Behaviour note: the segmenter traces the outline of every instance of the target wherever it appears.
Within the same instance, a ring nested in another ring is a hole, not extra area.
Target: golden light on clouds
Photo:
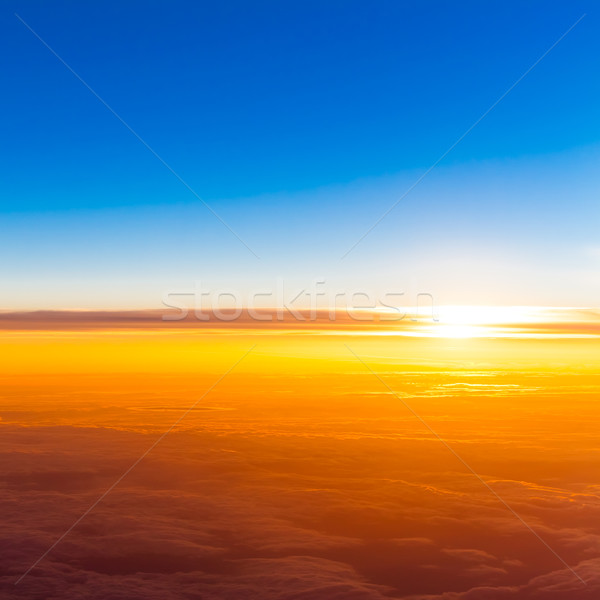
[[[415,315],[398,322],[319,318],[314,322],[233,323],[163,322],[154,314],[69,313],[37,315],[2,315],[0,380],[3,384],[1,461],[5,460],[6,492],[0,501],[6,527],[15,537],[39,541],[17,553],[6,550],[2,556],[13,582],[53,541],[178,419],[182,420],[20,584],[24,593],[38,594],[47,580],[76,566],[85,576],[107,595],[116,584],[144,591],[145,597],[164,597],[174,577],[195,593],[212,590],[206,575],[228,573],[220,588],[228,599],[269,579],[271,592],[259,597],[276,598],[301,579],[310,598],[331,598],[334,590],[370,600],[409,596],[418,588],[431,600],[443,600],[445,589],[461,590],[475,599],[482,585],[500,595],[507,588],[524,595],[528,586],[560,585],[574,599],[581,583],[481,482],[485,482],[549,543],[570,568],[596,586],[594,550],[599,518],[596,459],[600,360],[597,314],[592,311],[440,307],[438,323]],[[439,440],[446,441],[463,463]]]

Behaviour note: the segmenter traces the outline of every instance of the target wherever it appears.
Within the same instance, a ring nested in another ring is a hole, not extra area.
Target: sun
[[[440,337],[453,338],[470,338],[480,336],[485,333],[481,330],[486,328],[484,328],[473,325],[466,325],[440,324],[437,329],[437,333]]]

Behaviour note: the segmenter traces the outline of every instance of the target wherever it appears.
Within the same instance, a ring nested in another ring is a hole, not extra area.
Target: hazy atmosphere
[[[7,0],[0,11],[3,92],[0,96],[0,355],[0,595],[7,598],[72,600],[596,600],[600,595],[599,387],[600,383],[600,178],[600,31],[598,5],[592,2],[186,2],[54,2]]]

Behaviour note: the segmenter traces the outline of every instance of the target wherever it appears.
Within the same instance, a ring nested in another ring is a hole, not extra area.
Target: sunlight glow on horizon
[[[116,335],[126,337],[158,334],[162,336],[242,335],[265,336],[334,336],[432,338],[476,338],[583,339],[600,337],[600,310],[591,308],[513,306],[461,306],[436,306],[430,314],[415,307],[370,310],[346,308],[287,311],[281,307],[256,311],[245,309],[232,313],[230,308],[203,314],[201,319],[191,310],[184,314],[173,311],[92,311],[0,312],[0,329],[6,338],[24,332],[43,337],[44,335],[76,338],[82,334],[91,333],[99,337]]]

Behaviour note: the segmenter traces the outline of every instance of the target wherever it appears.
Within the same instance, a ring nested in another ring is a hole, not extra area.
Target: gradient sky
[[[592,3],[438,2],[169,3],[5,2],[0,17],[3,92],[0,98],[2,120],[0,222],[0,309],[157,307],[166,291],[194,289],[195,283],[244,291],[273,288],[278,277],[298,291],[319,278],[331,289],[367,289],[377,295],[386,291],[431,292],[439,303],[595,306],[600,290],[598,163],[600,156],[600,37],[597,5]],[[349,255],[339,259],[393,203],[585,13],[585,18],[547,55]],[[253,255],[15,16],[15,12],[235,230],[260,259]]]

